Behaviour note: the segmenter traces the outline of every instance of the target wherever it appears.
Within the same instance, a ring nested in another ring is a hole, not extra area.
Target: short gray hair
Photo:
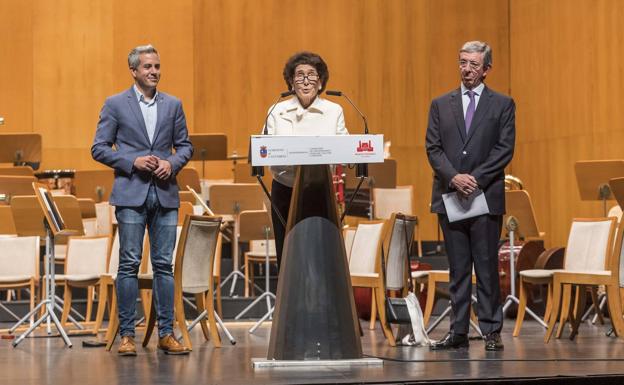
[[[140,54],[146,54],[153,53],[158,55],[158,51],[150,44],[146,45],[138,46],[131,50],[128,56],[128,64],[131,69],[137,69],[140,64]]]
[[[471,41],[464,43],[459,52],[462,53],[462,52],[471,53],[477,52],[483,54],[483,62],[484,68],[491,67],[492,63],[492,50],[490,46],[486,42],[478,41]]]

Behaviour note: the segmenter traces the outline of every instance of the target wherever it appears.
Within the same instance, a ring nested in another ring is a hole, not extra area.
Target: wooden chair
[[[12,166],[10,167],[0,167],[0,175],[7,176],[27,176],[34,177],[34,173],[33,169],[29,166]]]
[[[352,244],[349,261],[349,265],[352,287],[364,287],[371,288],[373,291],[371,306],[370,328],[373,330],[378,312],[382,329],[391,347],[396,345],[395,339],[391,329],[387,322],[383,308],[386,299],[383,273],[381,267],[381,252],[382,246],[387,230],[387,223],[385,220],[363,221],[359,223]]]
[[[96,203],[108,201],[111,193],[114,181],[114,173],[112,169],[104,169],[100,170],[77,170],[74,175],[73,185],[76,198],[90,198]]]
[[[93,292],[93,288],[100,285],[100,279],[107,271],[107,263],[109,252],[109,246],[110,240],[108,236],[81,237],[72,237],[68,240],[66,260],[65,261],[65,274],[57,276],[57,282],[64,284],[63,311],[61,318],[61,323],[65,327],[71,307],[72,295],[72,289],[77,287],[82,288],[92,288],[89,291],[91,297]],[[90,297],[87,302],[86,321],[90,321],[92,310],[92,302]]]
[[[84,232],[86,236],[94,236],[98,235],[98,231],[97,227],[98,223],[95,203],[92,199],[88,198],[77,198],[81,215]]]
[[[212,339],[214,347],[221,347],[221,342],[216,323],[213,299],[213,284],[212,280],[214,263],[214,259],[221,222],[220,218],[201,216],[186,216],[180,234],[180,239],[175,256],[174,279],[174,295],[175,321],[182,335],[183,345],[192,350],[192,346],[186,323],[183,300],[183,293],[194,294],[197,308],[201,318],[197,320],[200,324],[206,341]],[[152,303],[147,321],[147,327],[142,346],[147,346],[155,325],[156,317],[155,304]]]
[[[76,197],[71,195],[59,195],[54,197],[55,202],[65,222],[66,229],[72,230],[79,236],[85,235],[84,227],[79,203]],[[68,239],[67,237],[57,237],[55,240],[55,262],[59,264],[63,264],[66,256]]]
[[[96,235],[107,235],[112,236],[113,232],[113,219],[114,215],[113,208],[108,202],[101,202],[95,204],[96,219]]]
[[[395,188],[373,188],[373,210],[375,219],[389,219],[393,213],[402,213],[406,215],[414,216],[413,188],[410,184],[409,186],[398,186]],[[414,229],[415,234],[414,237],[417,243],[417,251],[419,256],[422,256],[422,243],[420,234],[420,230],[417,217],[413,217],[416,219],[416,225]]]
[[[186,166],[180,170],[180,172],[176,175],[176,179],[181,191],[184,190],[187,185],[194,189],[196,191],[201,191],[201,187],[200,178],[197,170],[192,167]]]
[[[35,304],[36,290],[39,280],[39,255],[40,239],[37,235],[27,237],[0,237],[0,289],[17,289],[26,288],[30,290],[30,311],[34,308]]]
[[[17,231],[15,227],[15,223],[13,217],[12,210],[10,206],[0,206],[0,235],[17,235]]]
[[[0,197],[2,197],[0,204],[6,205],[11,203],[13,197],[18,196],[33,196],[32,183],[37,181],[34,176],[22,176],[4,175],[0,175]]]
[[[585,303],[586,287],[604,285],[606,289],[609,309],[614,329],[619,337],[624,338],[624,321],[622,317],[622,307],[619,294],[619,268],[624,226],[620,225],[617,232],[617,242],[613,248],[613,240],[617,219],[614,217],[586,222],[581,224],[579,237],[573,241],[573,245],[583,247],[577,255],[573,254],[575,249],[570,252],[570,239],[566,253],[565,269],[554,271],[552,282],[552,309],[556,311],[561,307],[561,315],[571,310],[566,303],[568,299],[561,295],[564,287],[578,286],[578,293],[574,306],[575,313],[570,315],[572,321],[570,339],[574,339],[577,334],[584,303]],[[549,322],[544,342],[549,342],[553,332],[556,321],[556,317],[551,316]],[[557,337],[561,337],[560,331]]]
[[[250,246],[249,251],[244,253],[245,287],[245,297],[249,297],[250,293],[254,295],[254,264],[265,264],[266,254],[266,241],[262,239],[250,239],[248,236],[250,232],[259,235],[263,226],[268,226],[271,230],[272,235],[272,226],[270,216],[266,210],[249,210],[241,214],[241,232],[238,239],[242,242],[248,242]],[[277,266],[277,260],[274,239],[269,239],[269,263]],[[243,219],[252,223],[242,223]]]

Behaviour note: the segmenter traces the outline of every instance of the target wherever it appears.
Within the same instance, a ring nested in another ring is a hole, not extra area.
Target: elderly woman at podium
[[[266,134],[273,135],[307,135],[311,136],[326,135],[339,135],[348,134],[345,124],[342,107],[319,96],[325,90],[329,77],[328,67],[322,58],[317,54],[309,52],[299,52],[289,58],[284,67],[283,76],[289,90],[294,92],[294,96],[271,107],[266,124]],[[272,204],[281,214],[283,218],[287,221],[295,174],[295,166],[271,166],[270,170],[273,176],[272,189]],[[273,210],[272,217],[274,229],[278,268],[280,264],[285,235],[285,228]]]

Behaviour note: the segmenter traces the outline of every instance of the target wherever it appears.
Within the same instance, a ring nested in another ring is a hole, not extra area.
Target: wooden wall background
[[[132,84],[126,65],[126,53],[137,44],[153,43],[161,52],[162,78],[160,89],[182,98],[191,132],[227,132],[230,152],[246,153],[248,135],[259,131],[268,106],[285,87],[281,75],[283,64],[292,53],[303,49],[319,52],[328,63],[331,75],[328,88],[344,90],[366,112],[371,130],[383,133],[392,143],[392,155],[399,161],[399,183],[415,185],[416,211],[422,221],[425,239],[435,239],[436,222],[428,209],[432,173],[426,161],[423,142],[430,99],[458,86],[457,51],[463,41],[477,39],[488,41],[494,49],[494,66],[487,85],[516,98],[518,143],[511,171],[523,180],[534,200],[540,225],[547,234],[547,245],[565,244],[570,219],[576,216],[596,216],[601,213],[600,204],[580,201],[573,173],[574,160],[621,158],[624,135],[624,117],[617,91],[624,88],[619,51],[622,46],[624,3],[617,0],[483,0],[477,5],[457,0],[249,0],[153,0],[147,8],[122,0],[0,0],[0,114],[7,120],[1,132],[37,132],[43,134],[43,168],[101,168],[90,157],[90,148],[100,108],[106,96],[122,91]],[[230,176],[228,162],[208,165],[207,177],[224,178]],[[361,131],[361,122],[349,106],[338,100],[345,108],[348,128],[353,132]]]

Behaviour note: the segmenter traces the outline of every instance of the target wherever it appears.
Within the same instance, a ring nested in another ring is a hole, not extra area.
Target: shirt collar
[[[291,112],[296,111],[296,115],[301,116],[305,110],[300,103],[298,98],[295,96],[289,100],[289,104],[286,109],[287,112]],[[324,100],[318,96],[317,96],[310,106],[307,109],[307,111],[312,112],[324,113]]]
[[[157,89],[156,91],[153,98],[148,102],[149,101],[146,101],[144,96],[135,84],[133,86],[137,99],[139,103],[143,103],[149,106],[153,105],[156,101],[159,94]]]
[[[482,94],[484,87],[485,89],[485,85],[483,82],[473,89],[471,90],[474,91],[477,96],[479,96]],[[469,90],[462,82],[461,85],[461,94],[464,95]]]

